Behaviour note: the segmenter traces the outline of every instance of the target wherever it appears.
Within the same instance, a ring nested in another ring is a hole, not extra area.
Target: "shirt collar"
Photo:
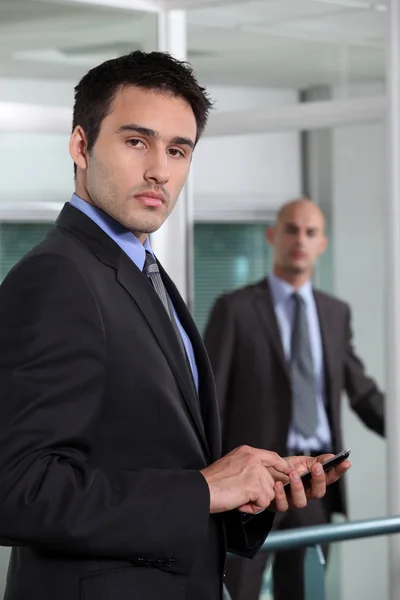
[[[313,298],[312,284],[310,280],[305,283],[297,290],[290,284],[271,273],[268,278],[273,299],[274,305],[285,303],[294,293],[298,293],[303,298],[306,303],[309,303]]]
[[[94,222],[111,238],[117,243],[120,247],[131,259],[142,272],[143,270],[146,254],[146,250],[153,254],[150,245],[148,236],[143,245],[136,236],[102,210],[85,201],[74,193],[69,203],[87,216]]]

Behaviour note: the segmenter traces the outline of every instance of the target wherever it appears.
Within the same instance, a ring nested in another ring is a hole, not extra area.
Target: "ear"
[[[319,251],[319,255],[323,254],[324,253],[326,249],[328,244],[328,240],[326,236],[324,234],[321,240]]]
[[[86,170],[88,166],[87,141],[86,134],[81,126],[76,126],[71,136],[69,146],[70,154],[73,160],[77,167],[83,170]]]
[[[268,243],[272,246],[274,245],[275,239],[275,227],[270,226],[272,227],[267,227],[267,229],[265,231],[265,236]]]

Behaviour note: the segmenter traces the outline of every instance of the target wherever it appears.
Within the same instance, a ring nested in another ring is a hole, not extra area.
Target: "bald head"
[[[323,232],[325,229],[325,218],[320,208],[313,202],[309,199],[304,197],[291,200],[280,207],[276,216],[276,225],[288,219],[290,219],[291,215],[296,214],[308,215],[310,219],[318,223],[318,221]]]
[[[290,201],[282,206],[277,214],[275,226],[267,230],[267,238],[274,250],[274,272],[282,278],[295,285],[300,285],[311,277],[314,265],[318,257],[324,252],[327,242],[325,235],[325,220],[321,209],[307,198],[299,198]]]

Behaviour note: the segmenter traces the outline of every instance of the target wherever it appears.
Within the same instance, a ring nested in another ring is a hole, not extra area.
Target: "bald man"
[[[276,451],[281,455],[315,455],[343,450],[340,422],[342,390],[346,391],[352,408],[366,425],[380,435],[384,435],[383,395],[373,380],[366,375],[363,364],[353,351],[350,308],[344,302],[314,289],[311,280],[315,263],[327,246],[323,213],[310,199],[297,199],[284,205],[278,213],[275,225],[266,231],[266,239],[273,249],[273,273],[256,283],[222,296],[215,303],[205,332],[205,342],[215,375],[223,428],[223,453],[243,444]],[[328,523],[333,512],[346,513],[344,483],[332,486],[323,500],[313,500],[304,511],[290,511],[276,518],[275,527],[281,529]],[[253,561],[233,558],[228,562],[227,583],[233,600],[258,600],[267,557],[260,553]],[[303,551],[296,550],[277,554],[274,561],[274,600],[303,600]]]

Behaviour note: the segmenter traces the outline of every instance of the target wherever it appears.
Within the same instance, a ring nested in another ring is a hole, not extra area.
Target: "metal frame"
[[[193,190],[191,174],[190,174],[173,212],[159,230],[150,236],[153,250],[174,281],[179,291],[186,302],[191,311],[194,300],[193,265]],[[161,51],[166,51],[181,60],[186,60],[187,54],[186,25],[186,15],[184,11],[178,10],[163,10],[158,11],[157,40],[157,48]]]
[[[400,439],[399,435],[400,421],[400,374],[399,370],[400,358],[400,0],[390,0],[390,6],[388,56],[388,126],[389,166],[389,196],[387,204],[387,326],[386,330],[387,386],[386,414],[388,481],[388,504],[389,514],[400,514]],[[392,600],[397,600],[400,596],[400,536],[392,536],[389,541],[389,572],[390,596]]]

